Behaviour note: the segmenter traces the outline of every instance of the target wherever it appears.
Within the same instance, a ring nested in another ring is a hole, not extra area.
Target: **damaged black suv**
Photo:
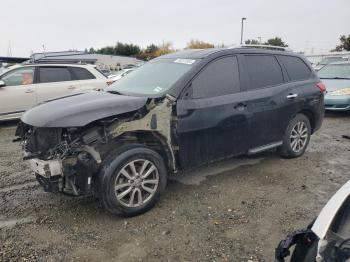
[[[187,50],[160,57],[149,62],[115,83],[106,91],[81,93],[53,100],[35,107],[24,114],[18,126],[16,133],[23,146],[25,156],[37,178],[46,191],[68,193],[74,195],[95,194],[107,210],[114,214],[129,216],[140,214],[154,206],[166,185],[168,173],[174,173],[218,160],[243,154],[252,154],[275,148],[284,157],[289,158],[301,156],[307,147],[311,134],[321,127],[324,111],[323,93],[325,88],[305,58],[292,52],[239,47],[224,49]]]

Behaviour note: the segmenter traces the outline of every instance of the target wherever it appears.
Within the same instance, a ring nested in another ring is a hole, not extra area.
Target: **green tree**
[[[270,45],[275,46],[288,47],[288,46],[284,41],[283,42],[281,38],[277,37],[269,39],[268,38],[267,42],[264,43],[264,45]]]
[[[249,44],[256,45],[260,44],[260,42],[258,40],[254,39],[249,39],[245,41],[245,44]]]
[[[350,35],[347,36],[343,35],[342,35],[339,40],[340,40],[340,44],[336,46],[336,48],[330,51],[339,51],[337,52],[346,51],[350,51]]]
[[[132,44],[117,42],[115,46],[109,46],[103,47],[97,50],[96,53],[112,55],[134,56],[138,55],[141,51],[140,47],[136,45]]]
[[[187,43],[186,49],[199,49],[214,48],[214,45],[210,43],[198,40],[191,39],[193,40],[189,40],[191,41]]]
[[[160,48],[154,44],[150,44],[152,45],[148,45],[145,50],[145,53],[150,54],[154,53]]]

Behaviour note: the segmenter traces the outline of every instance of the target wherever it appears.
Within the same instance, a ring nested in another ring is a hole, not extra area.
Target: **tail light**
[[[326,86],[321,82],[320,82],[315,85],[319,88],[322,93],[326,92]]]
[[[108,86],[112,85],[114,81],[112,79],[108,79],[106,83],[107,83]]]

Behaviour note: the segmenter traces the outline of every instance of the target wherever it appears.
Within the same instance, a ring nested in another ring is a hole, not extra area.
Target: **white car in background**
[[[127,68],[129,69],[125,69],[121,70],[115,74],[108,76],[108,78],[107,82],[108,86],[112,84],[122,78],[130,73],[136,69],[134,68]]]
[[[28,64],[24,65],[14,66],[0,75],[0,120],[18,119],[28,109],[42,102],[86,90],[103,90],[107,85],[107,80],[105,76],[97,70],[94,65],[68,64]]]

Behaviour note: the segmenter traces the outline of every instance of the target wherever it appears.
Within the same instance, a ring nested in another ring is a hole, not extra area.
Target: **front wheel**
[[[104,207],[113,214],[128,216],[133,216],[141,214],[152,208],[157,202],[160,196],[161,191],[163,191],[166,185],[167,175],[163,159],[158,153],[144,146],[140,146],[120,152],[119,151],[109,157],[105,162],[100,174],[100,181],[99,185],[100,199]]]
[[[279,148],[279,152],[282,157],[289,158],[294,158],[303,155],[308,145],[310,139],[311,133],[311,126],[309,120],[305,115],[301,114],[297,114],[290,122],[285,132],[283,139],[283,145]]]

